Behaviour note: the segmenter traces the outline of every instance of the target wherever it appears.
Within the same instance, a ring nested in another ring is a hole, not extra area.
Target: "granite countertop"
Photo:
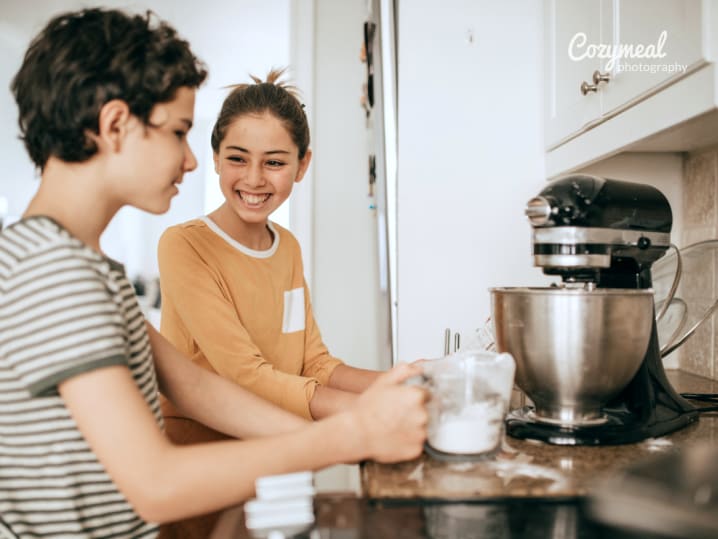
[[[580,502],[554,503],[542,501],[516,500],[499,503],[433,503],[424,501],[409,503],[379,502],[346,494],[323,494],[316,497],[314,504],[315,524],[308,530],[290,537],[294,539],[542,539],[550,538],[581,539],[686,539],[664,534],[659,535],[601,524],[590,518]],[[246,529],[241,506],[224,513],[209,539],[255,539],[266,538],[266,533],[253,533]]]
[[[584,495],[595,478],[651,455],[671,452],[682,446],[705,443],[718,445],[718,413],[702,414],[698,422],[664,437],[627,445],[592,447],[565,447],[509,438],[505,440],[502,452],[491,461],[450,463],[433,459],[425,454],[413,461],[390,465],[367,462],[362,465],[363,498],[348,494],[319,494],[314,503],[316,521],[312,528],[297,536],[306,539],[451,539],[456,537],[490,539],[544,539],[548,537],[591,539],[671,539],[664,525],[660,535],[599,523],[590,512]],[[250,533],[245,526],[242,505],[224,511],[210,539],[251,539],[261,536]],[[718,393],[718,382],[672,370],[667,374],[674,387],[683,392]],[[681,527],[680,538],[688,537]]]
[[[495,457],[482,461],[448,462],[437,460],[424,453],[417,459],[397,464],[364,463],[361,468],[362,495],[372,499],[429,499],[455,501],[490,501],[527,498],[562,500],[584,496],[597,477],[657,453],[674,451],[681,446],[701,443],[718,444],[718,413],[703,413],[696,423],[665,436],[645,440],[639,443],[610,446],[559,446],[508,437],[504,439],[501,450]],[[668,371],[667,375],[673,386],[682,392],[718,393],[718,382],[678,371]]]

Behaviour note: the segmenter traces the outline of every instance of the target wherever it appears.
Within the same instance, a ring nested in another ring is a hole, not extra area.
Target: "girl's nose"
[[[186,146],[184,163],[183,168],[185,172],[189,172],[195,170],[198,164],[196,157],[188,143]]]
[[[248,186],[260,186],[264,184],[263,172],[261,166],[250,166],[247,171],[246,182]]]

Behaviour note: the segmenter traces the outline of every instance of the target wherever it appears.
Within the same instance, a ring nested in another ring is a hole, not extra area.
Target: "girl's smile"
[[[271,193],[262,193],[258,194],[247,192],[248,191],[237,190],[236,192],[247,207],[251,209],[258,209],[262,207],[264,203],[268,201],[272,195]]]

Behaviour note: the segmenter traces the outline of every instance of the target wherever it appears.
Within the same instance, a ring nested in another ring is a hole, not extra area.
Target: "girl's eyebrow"
[[[193,125],[193,121],[187,118],[181,118],[181,121],[185,122],[187,125],[188,129],[191,129]]]
[[[232,145],[226,146],[227,151],[228,150],[235,150],[247,153],[251,153],[249,150],[244,148],[240,146]],[[263,153],[266,155],[275,154],[289,154],[292,152],[285,150],[271,150]]]

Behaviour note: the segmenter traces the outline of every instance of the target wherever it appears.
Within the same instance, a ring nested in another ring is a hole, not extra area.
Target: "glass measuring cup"
[[[436,360],[427,362],[424,366],[425,387],[430,391],[431,398],[428,404],[429,420],[427,443],[431,448],[442,453],[468,455],[488,454],[496,451],[500,444],[515,374],[515,361],[509,353],[498,354],[486,351],[457,352]]]

